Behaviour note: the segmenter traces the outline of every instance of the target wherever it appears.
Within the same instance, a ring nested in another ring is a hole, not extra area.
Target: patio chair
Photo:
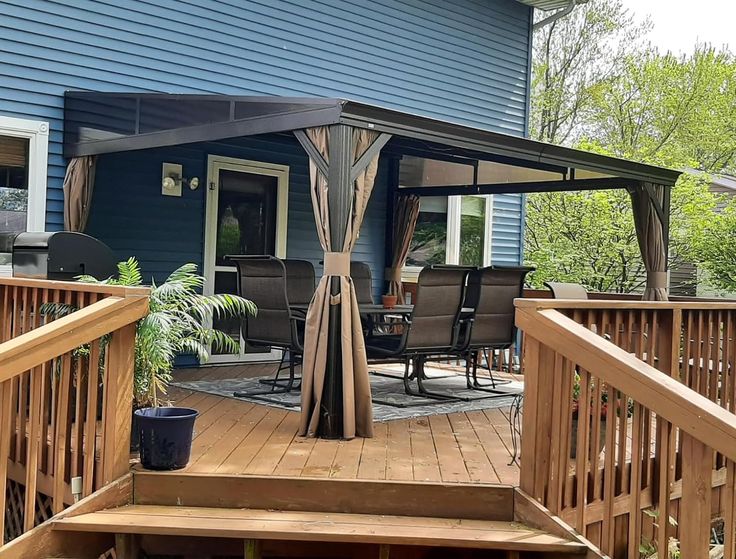
[[[305,317],[294,314],[290,307],[287,292],[286,267],[281,260],[272,256],[244,256],[239,255],[225,257],[237,265],[239,277],[238,294],[253,301],[257,308],[257,314],[246,318],[243,327],[243,337],[246,343],[280,349],[283,353],[274,379],[264,382],[272,385],[270,390],[261,392],[236,392],[233,396],[269,399],[262,396],[274,393],[286,393],[294,389],[296,384],[295,367],[301,363],[303,351],[304,325]],[[289,377],[283,381],[279,379],[281,370],[289,369]],[[288,353],[288,366],[285,362]]]
[[[404,363],[405,368],[403,378],[405,392],[410,395],[441,400],[458,400],[457,396],[429,391],[425,388],[423,374],[414,374],[413,378],[417,383],[418,391],[411,387],[410,368],[413,360],[416,367],[421,368],[426,358],[448,355],[457,344],[460,316],[464,295],[467,270],[444,268],[424,268],[419,275],[417,290],[417,301],[411,313],[400,326],[402,331],[400,334],[390,334],[369,337],[366,341],[366,348],[369,359],[385,362],[396,361]]]
[[[374,304],[373,297],[372,274],[370,266],[367,263],[358,261],[351,261],[350,268],[350,272],[356,292],[357,300],[359,305]]]
[[[581,284],[560,282],[545,282],[544,284],[552,293],[554,299],[569,299],[584,300],[589,298],[586,290]]]
[[[493,376],[491,363],[486,350],[506,350],[512,346],[516,337],[514,300],[522,296],[525,277],[534,268],[522,267],[507,267],[492,266],[469,272],[465,302],[465,306],[473,309],[468,316],[464,317],[456,350],[466,360],[466,380],[467,388],[495,392],[498,382]],[[491,385],[484,385],[479,382],[477,376],[479,356],[482,351],[485,356],[491,380]]]
[[[290,305],[309,305],[315,291],[315,270],[313,265],[309,260],[285,259],[283,261],[286,272],[286,288],[288,301]]]

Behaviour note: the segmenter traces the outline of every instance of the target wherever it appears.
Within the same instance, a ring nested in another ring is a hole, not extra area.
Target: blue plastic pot
[[[185,468],[190,458],[194,424],[199,412],[189,408],[167,407],[141,408],[135,411],[136,436],[139,438],[141,465],[146,469],[153,470],[173,470]]]

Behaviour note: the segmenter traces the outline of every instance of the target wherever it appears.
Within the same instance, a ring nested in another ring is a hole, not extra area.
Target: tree
[[[584,284],[590,290],[599,291],[630,292],[642,287],[644,267],[639,254],[629,196],[625,190],[612,191],[552,192],[530,195],[527,200],[525,249],[526,259],[537,268],[528,278],[534,287],[542,287],[543,281],[565,281]]]
[[[646,27],[636,27],[618,1],[593,0],[575,16],[544,29],[535,36],[532,99],[532,127],[538,139],[565,143],[591,151],[678,169],[692,168],[718,173],[736,167],[736,59],[727,51],[718,51],[701,44],[691,56],[663,55],[640,42]],[[526,259],[539,269],[529,279],[537,286],[548,280],[575,281],[596,290],[627,292],[638,290],[644,283],[644,270],[635,236],[629,197],[625,191],[532,194],[527,199]],[[672,190],[670,265],[696,257],[691,239],[714,214],[716,202],[703,179],[685,175]],[[704,258],[705,252],[699,251],[696,258]],[[582,75],[570,76],[582,69]]]
[[[644,162],[675,167],[693,167],[710,172],[732,169],[736,163],[736,59],[727,51],[718,51],[706,45],[699,45],[691,56],[662,55],[651,48],[626,57],[621,74],[598,84],[593,93],[589,111],[584,122],[580,122],[581,134],[580,146],[586,149]]]
[[[577,7],[571,14],[544,27],[534,35],[532,70],[532,89],[531,136],[536,139],[556,143],[562,143],[574,141],[580,120],[590,108],[596,88],[603,82],[619,74],[624,61],[629,54],[634,53],[651,26],[648,21],[637,24],[620,0],[594,0]]]
[[[695,230],[690,248],[693,258],[701,269],[706,272],[707,283],[719,290],[731,293],[736,292],[736,200],[732,198],[728,201],[721,199],[724,205],[721,211],[712,216],[708,220],[698,224]]]

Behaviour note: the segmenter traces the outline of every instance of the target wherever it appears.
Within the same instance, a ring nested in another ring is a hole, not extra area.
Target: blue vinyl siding
[[[61,156],[63,93],[67,88],[106,91],[162,91],[167,92],[346,97],[409,112],[520,135],[526,132],[531,8],[510,0],[227,0],[1,0],[0,11],[0,114],[47,121],[51,124],[47,216],[47,229],[56,230],[63,226],[62,180],[66,161]],[[176,211],[186,215],[195,211],[195,200],[186,197]],[[179,258],[183,253],[173,246],[170,254],[157,253],[163,262]],[[305,199],[294,202],[301,215],[307,212]],[[138,170],[121,167],[133,183]],[[154,167],[152,155],[143,155],[141,161]],[[182,148],[182,158],[191,157],[190,148]],[[101,198],[111,211],[120,207]],[[365,227],[374,227],[369,215]],[[307,224],[297,221],[295,231]],[[293,242],[298,246],[303,237],[297,236]],[[165,202],[151,199],[152,206]],[[146,237],[145,229],[135,234]]]
[[[521,245],[523,234],[523,196],[519,194],[496,194],[493,198],[493,210],[491,256],[493,265],[517,265],[522,262]]]
[[[204,210],[206,191],[207,158],[209,154],[259,161],[289,166],[289,204],[287,238],[287,257],[310,260],[314,263],[319,277],[323,255],[317,236],[309,191],[308,160],[302,149],[292,137],[285,135],[270,135],[241,139],[104,155],[98,159],[96,185],[93,196],[93,207],[87,232],[108,244],[115,252],[119,261],[134,255],[140,261],[146,281],[152,278],[159,282],[178,266],[189,261],[203,266],[204,228]],[[383,280],[386,201],[388,167],[382,160],[372,196],[367,209],[365,222],[353,253],[353,259],[369,262],[374,273],[374,293],[380,295]],[[181,197],[161,196],[161,165],[163,161],[182,164],[185,177],[199,177],[202,185],[196,192],[183,187]]]

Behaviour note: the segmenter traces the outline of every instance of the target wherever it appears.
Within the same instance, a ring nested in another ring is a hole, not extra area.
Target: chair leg
[[[274,379],[263,379],[259,381],[260,383],[270,385],[270,390],[254,391],[247,392],[243,391],[237,391],[233,393],[233,397],[244,398],[249,398],[267,401],[271,401],[268,397],[269,395],[290,393],[294,388],[295,379],[294,360],[294,353],[289,350],[289,375],[288,379],[281,380],[279,377],[282,370],[285,369],[284,364],[286,353],[283,353]],[[299,405],[298,403],[279,402],[279,404],[290,407],[295,407]],[[287,383],[282,385],[282,382]]]
[[[497,384],[506,384],[511,381],[496,381],[493,376],[492,367],[489,366],[489,373],[491,377],[492,384],[491,385],[480,383],[477,377],[477,373],[480,351],[474,351],[471,358],[472,364],[472,384],[471,389],[485,392],[498,395],[498,396],[509,395],[509,393],[497,389]]]
[[[471,364],[472,354],[473,353],[469,352],[464,355],[465,363],[465,369],[466,385],[468,389],[472,389],[473,385],[471,382]]]
[[[266,385],[274,386],[279,383],[280,379],[279,380],[280,373],[283,368],[284,361],[285,359],[286,353],[285,350],[282,354],[275,376],[271,379],[260,379],[258,383]]]

